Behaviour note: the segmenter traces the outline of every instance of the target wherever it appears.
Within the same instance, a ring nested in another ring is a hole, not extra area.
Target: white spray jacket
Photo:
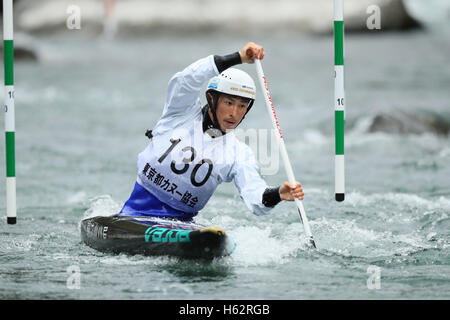
[[[148,145],[138,156],[138,173],[137,182],[161,201],[176,209],[187,213],[193,216],[204,207],[220,183],[234,181],[241,197],[250,211],[257,215],[268,214],[272,208],[264,206],[262,199],[263,193],[268,186],[259,174],[257,164],[252,151],[246,144],[239,141],[232,131],[219,137],[213,138],[207,133],[203,132],[202,122],[203,118],[201,102],[199,98],[203,87],[208,80],[219,74],[212,55],[195,62],[173,76],[169,82],[167,95],[162,115],[152,132],[153,136]]]

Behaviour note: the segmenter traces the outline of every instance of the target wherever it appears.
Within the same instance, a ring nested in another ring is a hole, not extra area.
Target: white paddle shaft
[[[284,165],[289,182],[294,185],[296,184],[296,181],[288,155],[283,138],[276,115],[275,111],[268,87],[266,78],[263,71],[260,59],[255,59],[256,68],[260,85],[263,92],[268,113],[272,121],[272,124],[278,136],[277,142],[278,141]],[[315,247],[315,244],[313,238],[302,202],[298,198],[294,198],[295,204],[296,204],[304,227],[305,233],[309,239],[311,244]]]

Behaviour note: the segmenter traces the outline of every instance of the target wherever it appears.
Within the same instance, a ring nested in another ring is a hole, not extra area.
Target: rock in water
[[[450,122],[441,116],[433,114],[416,114],[401,112],[395,113],[382,113],[375,116],[368,130],[370,132],[382,132],[398,134],[422,134],[427,132],[442,135],[448,135],[450,131]]]
[[[38,58],[35,52],[31,49],[15,45],[14,48],[14,60],[17,61],[36,61],[39,59]],[[3,58],[3,45],[1,45],[0,48],[0,56],[2,60]]]

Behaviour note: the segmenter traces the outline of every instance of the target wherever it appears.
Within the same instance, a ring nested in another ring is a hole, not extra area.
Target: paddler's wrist
[[[280,187],[276,187],[272,188],[266,188],[266,189],[263,194],[262,201],[263,204],[267,207],[273,207],[279,203],[280,201],[281,203],[281,199],[279,191]]]
[[[229,68],[234,66],[238,64],[242,64],[242,61],[241,56],[239,52],[234,52],[234,53],[222,56],[218,55],[214,55],[214,61],[219,72],[220,73]]]

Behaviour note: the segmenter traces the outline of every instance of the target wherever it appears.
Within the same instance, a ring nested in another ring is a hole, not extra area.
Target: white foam
[[[443,148],[439,153],[439,157],[448,158],[450,158],[450,147],[446,147],[448,148]]]
[[[374,117],[372,116],[365,116],[367,117],[362,116],[361,118],[357,119],[355,124],[353,128],[349,133],[349,135],[360,135],[369,132],[370,127],[373,122]]]
[[[70,195],[67,200],[68,205],[69,204],[73,204],[82,203],[86,201],[87,199],[87,195],[84,191],[80,191]]]
[[[390,231],[379,231],[368,229],[358,225],[352,220],[346,220],[344,221],[332,219],[321,218],[316,220],[311,223],[311,227],[315,232],[320,242],[320,248],[326,251],[335,253],[343,256],[374,257],[380,257],[398,255],[407,255],[414,252],[433,247],[434,246],[426,242],[429,241],[414,231],[407,234],[394,234]]]
[[[138,255],[134,255],[132,256],[124,254],[113,256],[106,256],[102,257],[99,261],[103,264],[110,265],[156,265],[165,264],[171,261],[171,258],[167,257],[146,257]]]
[[[385,146],[387,142],[388,143],[392,143],[395,138],[390,134],[382,132],[366,133],[363,134],[357,131],[352,130],[346,135],[345,140],[345,148],[348,149],[360,147],[366,147],[371,144],[377,144],[384,143]]]
[[[308,129],[306,130],[305,130],[303,135],[303,139],[301,139],[302,143],[306,143],[318,146],[329,143],[330,142],[330,138],[326,136],[321,132],[317,130],[314,130]]]
[[[426,199],[414,194],[398,193],[372,194],[368,195],[358,192],[351,192],[346,194],[346,203],[355,207],[358,206],[369,206],[373,205],[378,204],[383,201],[390,202],[395,204],[399,207],[415,208],[416,207],[422,208],[427,210],[446,209],[450,209],[450,199],[443,196],[435,199]]]
[[[246,266],[244,267],[259,265],[283,264],[290,260],[288,259],[296,254],[301,247],[303,241],[288,239],[296,234],[295,232],[287,232],[280,236],[272,235],[273,228],[268,226],[263,228],[255,226],[242,226],[236,228],[229,233],[232,238],[237,244],[236,248],[231,257],[231,262],[233,265]]]
[[[109,195],[104,195],[89,199],[90,203],[89,208],[85,212],[82,219],[98,216],[110,216],[116,214],[121,210],[121,206]]]
[[[38,241],[40,236],[37,234],[29,234],[25,239],[21,239],[21,237],[12,237],[3,243],[2,244],[1,248],[3,252],[9,251],[14,252],[26,252],[30,251],[34,248]]]

